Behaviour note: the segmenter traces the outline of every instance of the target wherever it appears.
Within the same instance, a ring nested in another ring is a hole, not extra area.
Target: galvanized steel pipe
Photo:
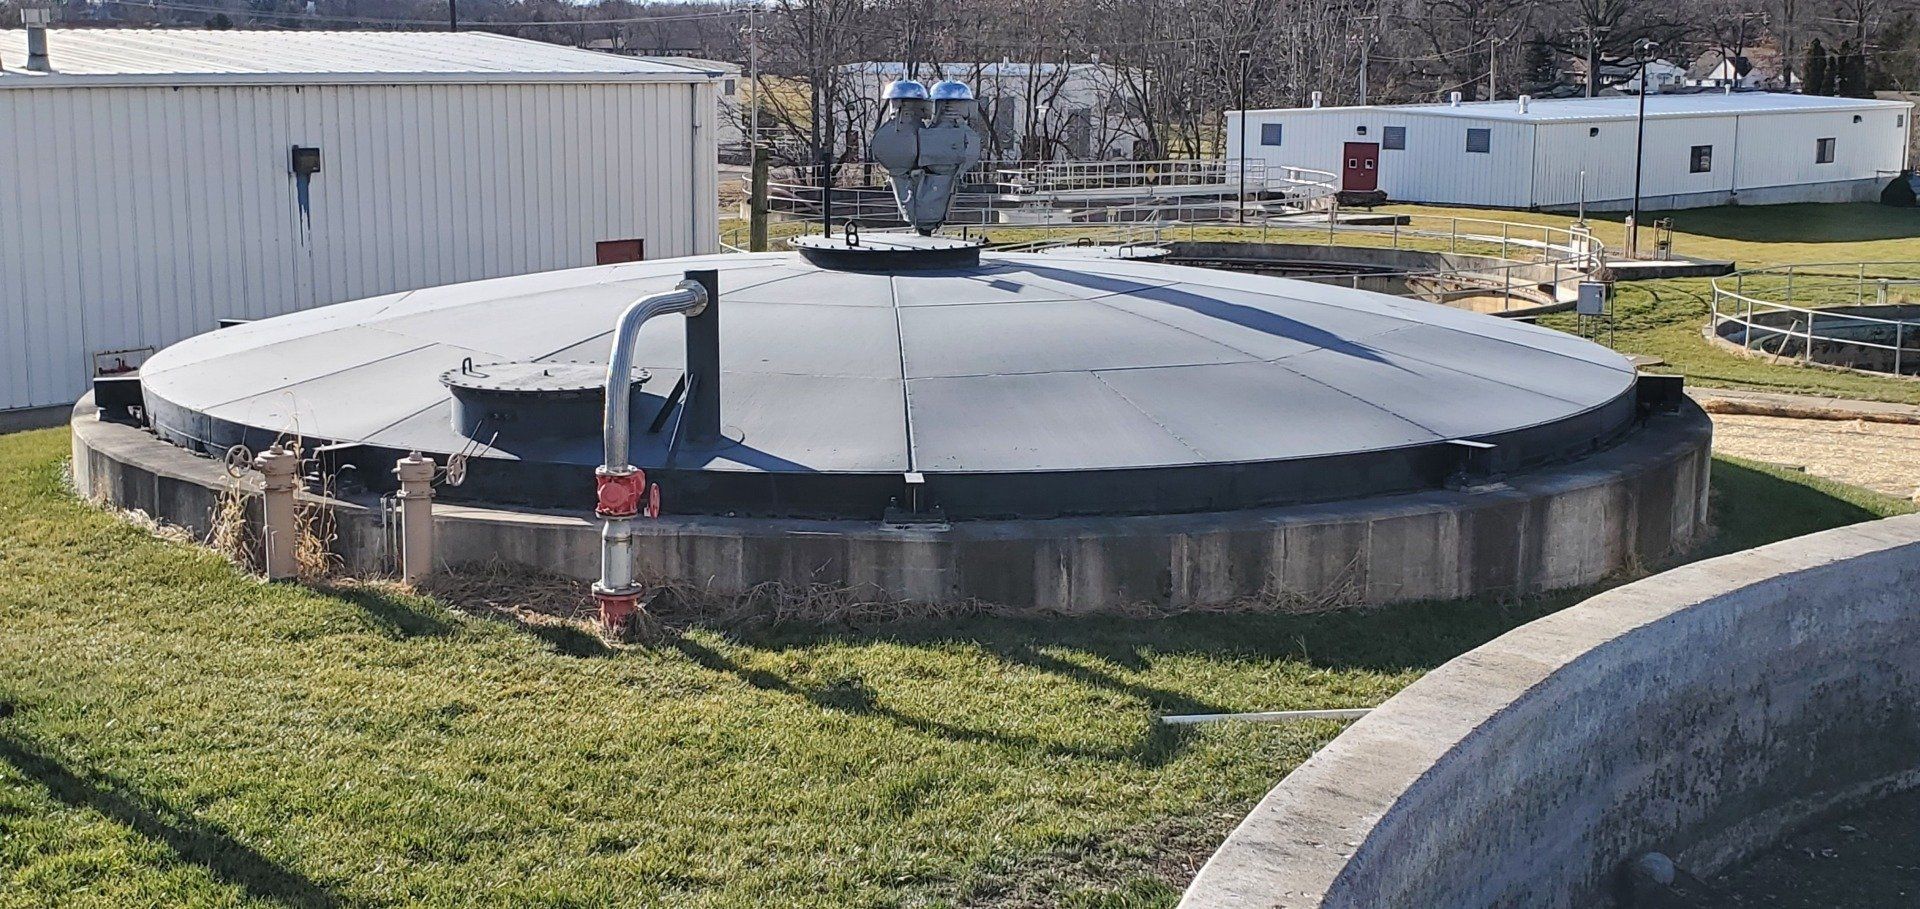
[[[606,469],[612,472],[630,471],[629,456],[629,422],[634,350],[632,345],[642,325],[656,316],[673,313],[697,314],[707,305],[707,294],[704,286],[690,277],[678,283],[673,290],[643,297],[630,304],[617,323],[610,355],[605,390],[603,433],[604,461]]]
[[[631,521],[639,513],[647,493],[645,480],[630,463],[630,405],[635,338],[645,323],[656,316],[681,312],[693,317],[703,311],[709,303],[707,288],[689,274],[673,290],[640,298],[623,312],[615,328],[604,391],[603,434],[604,464],[597,472],[598,489],[596,511],[604,520],[601,536],[602,565],[599,579],[592,588],[603,624],[610,632],[622,632],[636,611],[639,592],[633,578]]]

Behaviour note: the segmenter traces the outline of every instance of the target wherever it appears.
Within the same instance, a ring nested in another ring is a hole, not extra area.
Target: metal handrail
[[[1240,204],[1242,197],[1262,198],[1299,212],[1332,209],[1338,190],[1336,177],[1328,172],[1247,160],[1243,194],[1239,159],[1171,159],[1151,161],[1062,162],[1058,161],[991,161],[978,163],[967,174],[950,210],[949,223],[996,223],[1000,215],[1012,211],[1027,219],[1059,203],[1086,203],[1088,210],[1159,214],[1168,208],[1183,211]],[[790,167],[768,182],[768,192],[784,213],[799,218],[819,218],[825,181],[822,166]],[[864,191],[873,196],[867,216],[879,215],[891,208],[890,189],[884,170],[870,161],[831,166],[833,190]],[[858,201],[835,196],[835,214],[861,218],[863,211]]]
[[[1257,213],[1244,226],[1226,217],[1153,219],[1122,217],[1143,211],[1136,207],[1104,209],[1098,221],[1056,219],[995,227],[995,232],[1041,232],[1040,237],[995,245],[1003,251],[1041,251],[1084,243],[1121,246],[1164,243],[1184,229],[1190,239],[1197,239],[1200,231],[1227,228],[1260,231],[1260,240],[1269,241],[1275,231],[1319,236],[1326,246],[1409,248],[1409,240],[1435,241],[1410,247],[1427,251],[1476,254],[1482,249],[1504,261],[1500,265],[1376,271],[1348,276],[1304,276],[1302,280],[1358,286],[1362,281],[1393,280],[1447,282],[1503,297],[1502,311],[1511,311],[1516,289],[1550,286],[1557,301],[1579,281],[1591,279],[1606,261],[1606,246],[1588,231],[1483,218],[1427,215],[1399,215],[1391,224],[1351,224],[1330,218],[1323,223],[1293,220]],[[730,251],[741,252],[737,230],[722,238],[722,245]],[[1517,271],[1535,275],[1539,269],[1551,269],[1546,281],[1515,277]],[[1346,244],[1343,239],[1370,236],[1384,243]],[[961,232],[970,233],[976,228],[967,225]]]
[[[1753,350],[1757,345],[1764,354],[1767,340],[1779,339],[1781,352],[1792,342],[1801,342],[1800,360],[1806,363],[1819,362],[1814,354],[1818,342],[1892,352],[1890,371],[1852,364],[1827,363],[1902,376],[1908,363],[1905,340],[1910,332],[1920,341],[1920,320],[1905,320],[1836,312],[1807,300],[1803,306],[1795,300],[1812,289],[1828,291],[1851,288],[1854,299],[1833,301],[1826,306],[1890,305],[1889,290],[1920,285],[1920,261],[1879,261],[1875,262],[1801,263],[1737,271],[1711,280],[1709,331],[1722,338],[1723,326],[1737,326],[1743,348]],[[1892,326],[1895,335],[1891,344],[1836,333],[1844,329]],[[1747,284],[1763,279],[1779,283],[1784,300],[1772,299],[1758,291],[1749,292]],[[1756,317],[1787,313],[1791,323],[1785,329],[1758,321]],[[1894,270],[1904,270],[1906,274],[1887,274]],[[1866,290],[1874,289],[1870,304]]]

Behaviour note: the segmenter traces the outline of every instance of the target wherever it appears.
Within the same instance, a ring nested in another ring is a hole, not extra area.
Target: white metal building
[[[639,258],[716,252],[715,73],[482,33],[287,32],[57,29],[50,31],[50,73],[25,71],[26,32],[0,30],[0,413],[73,401],[95,374],[136,366],[151,349],[215,327],[218,319],[263,317],[344,300],[446,283]]]
[[[1589,208],[1625,210],[1632,200],[1638,97],[1613,96],[1575,99],[1263,110],[1246,112],[1247,158],[1339,173],[1344,189],[1381,189],[1394,200],[1514,208],[1573,208],[1581,199],[1583,179]],[[1642,185],[1643,209],[1666,209],[1717,205],[1877,199],[1880,187],[1906,166],[1913,105],[1907,102],[1761,93],[1648,95]],[[1242,116],[1228,113],[1228,155],[1238,155]]]

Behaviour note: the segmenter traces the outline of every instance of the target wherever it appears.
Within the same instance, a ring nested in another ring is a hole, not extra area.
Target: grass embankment
[[[982,619],[876,627],[735,632],[696,629],[653,649],[609,651],[456,614],[425,598],[379,589],[318,590],[256,582],[205,549],[166,541],[72,499],[61,481],[62,430],[0,436],[0,906],[291,905],[818,907],[898,906],[1169,906],[1200,859],[1267,788],[1341,728],[1331,723],[1168,732],[1151,722],[1156,713],[1371,705],[1457,653],[1578,598],[1578,592],[1502,603],[1446,603],[1317,616],[1198,615],[1159,621]],[[1900,511],[1904,503],[1778,471],[1721,462],[1714,473],[1721,531],[1711,553]]]

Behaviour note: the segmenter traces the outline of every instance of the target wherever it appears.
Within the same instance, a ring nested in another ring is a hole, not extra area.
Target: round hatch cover
[[[457,393],[463,390],[500,394],[531,394],[535,395],[584,394],[596,397],[601,395],[607,376],[606,364],[574,362],[512,362],[475,364],[468,360],[461,367],[441,373],[440,382]],[[646,370],[635,368],[632,380],[636,385],[650,378]]]
[[[572,436],[595,436],[602,420],[607,365],[587,362],[551,362],[527,361],[475,364],[468,358],[460,367],[441,373],[440,382],[450,390],[453,403],[451,418],[454,429],[469,438],[492,444]],[[636,389],[650,376],[644,369],[635,369],[632,375],[632,387]]]

